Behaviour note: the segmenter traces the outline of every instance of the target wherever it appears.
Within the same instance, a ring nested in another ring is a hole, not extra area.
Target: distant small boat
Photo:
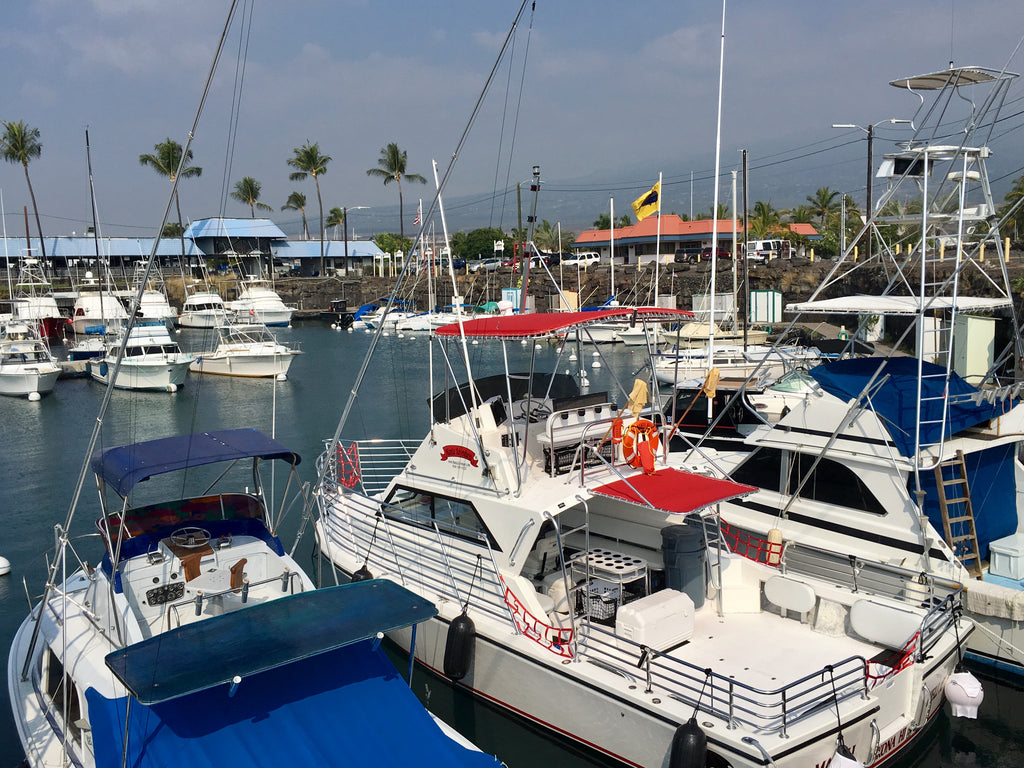
[[[60,373],[60,368],[52,356],[44,341],[26,325],[19,323],[7,324],[3,335],[0,339],[0,394],[12,396],[27,396],[31,399],[37,399],[53,390]]]
[[[301,352],[280,344],[266,326],[261,324],[227,324],[218,328],[219,341],[215,350],[199,354],[189,367],[191,372],[242,377],[279,377],[286,376],[293,358]]]
[[[273,289],[269,281],[258,279],[250,279],[244,283],[238,298],[230,303],[230,309],[239,320],[264,324],[268,326],[279,327],[288,326],[296,308],[285,305],[278,294]]]
[[[220,295],[214,291],[208,290],[194,293],[186,297],[179,318],[179,326],[186,328],[215,328],[227,322],[228,312],[224,302]]]
[[[137,325],[131,328],[125,347],[125,353],[113,386],[122,389],[166,391],[175,392],[184,382],[189,366],[195,359],[194,355],[182,352],[176,342],[171,338],[165,325],[160,323],[151,325]],[[107,353],[98,360],[92,360],[87,363],[88,370],[93,379],[106,384],[114,372],[118,354],[122,341],[120,337],[109,346]]]

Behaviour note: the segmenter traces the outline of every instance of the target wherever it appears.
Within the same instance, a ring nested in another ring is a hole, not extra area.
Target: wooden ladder
[[[934,469],[946,542],[963,565],[977,578],[981,578],[981,560],[963,452],[958,450],[955,457],[939,463]],[[951,516],[951,507],[958,504],[963,504],[961,513]],[[948,488],[958,487],[953,496],[949,496]],[[948,477],[944,472],[945,467],[953,470]],[[958,526],[956,536],[953,532],[954,526]]]

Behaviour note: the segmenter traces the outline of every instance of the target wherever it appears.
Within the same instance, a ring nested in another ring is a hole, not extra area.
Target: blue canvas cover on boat
[[[94,473],[124,498],[137,483],[157,475],[210,464],[250,458],[283,459],[296,466],[301,460],[298,454],[256,429],[245,428],[206,432],[169,437],[112,448],[94,454],[91,460],[91,467]]]
[[[500,764],[494,757],[465,748],[446,738],[380,648],[373,649],[369,640],[243,679],[232,698],[227,684],[147,707],[129,699],[108,700],[91,688],[86,691],[97,768],[139,768],[255,766],[299,768],[444,766],[455,768],[497,768]],[[129,718],[126,758],[122,763],[126,710]]]
[[[871,396],[871,406],[885,424],[898,451],[905,457],[913,456],[915,446],[915,425],[917,417],[917,395],[918,359],[909,357],[897,357],[884,360],[880,358],[856,358],[817,366],[809,371],[824,390],[845,401],[857,398],[882,365],[882,370],[874,382],[883,382],[881,387],[876,387]],[[969,397],[979,391],[954,373],[949,378],[949,406],[945,433],[946,437],[1001,415],[1010,406],[1000,403],[976,402]],[[942,415],[942,395],[945,382],[942,367],[925,362],[923,366],[921,443],[925,445],[938,442],[942,436],[938,422]]]
[[[1017,531],[1017,511],[1015,469],[1016,444],[1007,444],[964,455],[972,509],[981,560],[987,560],[989,556],[989,544]],[[944,531],[934,472],[921,472],[922,487],[925,491],[924,510],[929,520],[938,532]],[[963,503],[950,503],[949,508],[950,518],[962,517],[965,512]],[[951,533],[955,537],[967,534],[966,523],[953,523]],[[952,467],[943,470],[947,480],[954,477]],[[960,486],[950,486],[952,496],[959,496]]]

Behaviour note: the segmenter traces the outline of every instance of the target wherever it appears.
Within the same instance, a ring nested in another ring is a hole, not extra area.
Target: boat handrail
[[[358,458],[358,483],[366,495],[370,496],[385,491],[392,479],[403,471],[422,441],[403,439],[373,439],[352,441],[351,445],[356,446]],[[333,483],[338,483],[337,473],[338,455],[329,457],[322,453],[317,462],[317,473]],[[329,446],[329,441],[325,441],[325,451]],[[329,463],[324,467],[324,460]]]
[[[297,570],[293,571],[286,567],[280,575],[271,577],[255,582],[244,579],[240,587],[229,587],[220,591],[207,592],[200,590],[195,597],[169,604],[166,614],[167,626],[164,631],[171,630],[171,615],[174,614],[176,626],[181,626],[181,619],[178,610],[187,606],[194,607],[197,616],[202,613],[203,606],[206,601],[233,593],[237,593],[243,604],[247,602],[253,588],[265,586],[271,584],[279,585],[282,593],[295,594],[294,581],[298,579],[300,586],[300,591],[306,591],[302,587],[301,573]]]

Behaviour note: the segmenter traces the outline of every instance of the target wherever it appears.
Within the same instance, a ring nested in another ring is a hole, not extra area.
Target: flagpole
[[[661,224],[661,205],[663,192],[662,187],[662,172],[659,172],[658,191],[658,216],[656,242],[655,267],[654,292],[654,306],[659,306],[659,287],[660,265],[660,246]]]
[[[722,0],[722,9],[721,40],[720,47],[720,69],[718,99],[718,109],[716,133],[716,149],[714,187],[712,210],[713,229],[712,234],[712,271],[710,284],[711,290],[711,307],[709,317],[709,338],[708,371],[713,367],[714,337],[714,315],[716,280],[718,229],[717,209],[719,193],[720,154],[724,65],[725,25],[726,0]],[[708,398],[708,418],[711,419],[713,412],[713,398]]]
[[[615,225],[614,216],[614,198],[610,198],[610,287],[610,300],[615,300],[615,289],[614,278],[615,274],[614,265],[614,229]]]

